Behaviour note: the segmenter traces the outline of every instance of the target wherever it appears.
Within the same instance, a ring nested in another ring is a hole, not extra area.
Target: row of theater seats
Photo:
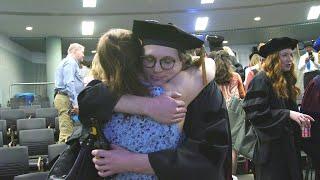
[[[23,142],[29,138],[33,141],[40,142],[46,139],[51,139],[52,137],[52,141],[56,141],[58,137],[59,129],[59,124],[57,116],[55,119],[55,128],[48,128],[45,118],[38,118],[22,119],[18,119],[16,122],[16,127],[14,131],[9,130],[8,132],[7,128],[8,126],[6,125],[7,121],[5,120],[0,120],[0,147],[4,145],[8,145],[11,146],[13,142],[15,144]],[[44,136],[39,136],[42,135]]]
[[[43,128],[50,128],[54,129],[55,132],[57,132],[58,126],[56,126],[56,118],[58,115],[57,109],[53,108],[35,108],[31,106],[32,107],[26,107],[22,109],[0,109],[0,120],[2,120],[1,124],[0,125],[0,130],[2,133],[3,141],[5,144],[9,142],[14,143],[12,142],[17,134],[17,120],[23,120],[30,119],[33,121],[27,121],[24,123],[18,123],[20,128],[22,124],[26,127],[30,126],[30,128],[39,129],[38,125],[39,127],[40,125],[42,129],[43,127],[43,123],[37,124],[38,123],[33,123],[34,121],[39,122],[33,119],[34,118],[41,118],[45,119],[45,127]],[[11,140],[6,140],[9,138]],[[43,122],[43,120],[40,121]]]
[[[28,174],[34,170],[34,168],[38,168],[40,170],[47,170],[49,163],[59,155],[67,146],[66,144],[52,144],[47,146],[47,152],[48,152],[46,156],[40,156],[34,159],[30,159],[30,147],[26,146],[4,147],[0,148],[0,180],[18,179],[22,180],[27,179],[37,180],[38,179],[46,179],[47,172],[39,172]]]
[[[44,108],[50,107],[50,105],[49,98],[47,97],[43,97],[36,95],[35,97],[34,95],[34,100],[32,102],[32,106],[40,106]],[[20,107],[20,106],[24,106],[28,103],[25,98],[20,98],[12,97],[14,98],[10,98],[10,100],[8,106],[12,108],[12,109],[16,109]]]
[[[49,163],[60,153],[66,148],[66,144],[56,144],[59,132],[58,115],[56,108],[42,108],[39,106],[25,106],[18,109],[2,108],[0,110],[0,176],[0,180],[5,179],[46,179],[47,172],[39,172],[42,171],[48,170]]]
[[[7,126],[9,127],[12,125],[16,125],[16,121],[17,119],[32,118],[34,117],[39,118],[46,118],[47,122],[47,126],[48,125],[54,126],[54,118],[58,116],[58,113],[56,109],[54,108],[36,108],[39,106],[33,107],[35,106],[24,106],[26,107],[21,107],[21,109],[16,109],[0,108],[0,119],[3,119],[7,121]]]

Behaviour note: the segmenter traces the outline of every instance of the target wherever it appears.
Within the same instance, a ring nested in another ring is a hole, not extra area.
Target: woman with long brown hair
[[[299,91],[296,85],[297,80],[294,72],[293,55],[293,50],[296,46],[298,41],[294,39],[285,37],[281,38],[273,38],[260,48],[260,54],[266,58],[263,66],[263,70],[257,74],[250,84],[244,102],[244,109],[246,113],[246,120],[249,120],[253,127],[258,139],[255,148],[253,160],[255,165],[255,180],[302,180],[302,171],[300,165],[300,152],[296,147],[296,142],[299,137],[301,131],[296,127],[300,126],[301,129],[310,128],[310,121],[315,121],[309,116],[298,112],[296,101]]]
[[[241,78],[239,74],[235,72],[234,71],[231,66],[231,57],[226,51],[222,50],[217,52],[214,58],[216,65],[216,73],[215,80],[223,94],[224,97],[226,101],[227,107],[228,107],[232,97],[235,96],[235,97],[243,99],[245,96],[245,92]]]
[[[230,105],[233,98],[242,99],[245,97],[245,92],[242,80],[239,74],[235,72],[232,68],[231,61],[231,56],[224,50],[220,50],[220,51],[213,53],[210,54],[211,58],[213,58],[216,64],[216,71],[215,80],[218,85],[218,86],[221,91],[226,102],[227,107],[228,109]],[[238,153],[233,146],[232,151],[232,174],[234,175],[236,174],[237,164]],[[238,134],[234,131],[232,131],[235,123],[232,123],[231,117],[229,114],[229,119],[231,127],[232,144],[234,145],[235,141],[236,138]]]

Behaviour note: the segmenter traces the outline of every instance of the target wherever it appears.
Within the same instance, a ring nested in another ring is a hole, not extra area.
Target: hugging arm
[[[127,172],[132,172],[150,174],[156,174],[159,179],[219,179],[224,180],[231,176],[231,138],[227,112],[223,97],[216,84],[212,81],[196,98],[197,100],[192,102],[188,108],[188,112],[184,126],[184,131],[187,137],[177,149],[168,149],[145,154],[134,153],[113,145],[113,150],[108,151],[102,150],[96,150],[92,152],[92,155],[105,158],[94,158],[93,161],[99,171],[99,175],[103,176],[107,176],[118,173]]]
[[[192,67],[184,71],[182,71],[166,84],[163,86],[166,90],[167,94],[154,98],[134,96],[135,95],[125,95],[121,97],[115,107],[114,111],[132,114],[139,114],[149,116],[158,121],[162,123],[174,123],[182,120],[186,112],[186,108],[192,101],[201,91],[204,87],[202,77],[202,72],[201,67]],[[213,60],[207,57],[205,61],[206,65],[207,82],[213,81],[215,74],[215,64]]]

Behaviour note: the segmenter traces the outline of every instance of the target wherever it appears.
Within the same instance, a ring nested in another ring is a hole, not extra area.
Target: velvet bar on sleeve
[[[273,89],[271,80],[267,76],[265,72],[261,71],[253,79],[250,84],[245,98],[243,104],[244,109],[246,113],[246,118],[252,125],[258,138],[258,142],[255,146],[253,158],[253,161],[255,165],[255,180],[280,180],[284,179],[289,180],[302,180],[302,173],[300,165],[300,151],[296,144],[300,128],[297,129],[297,125],[294,121],[290,120],[290,110],[296,110],[296,103],[291,100],[278,97]]]
[[[227,180],[231,179],[231,140],[230,127],[225,102],[221,92],[215,82],[212,80],[192,102],[188,107],[188,111],[185,120],[184,129],[183,129],[187,139],[175,150],[170,149],[151,153],[148,155],[150,163],[156,174],[159,179],[184,179],[193,180],[200,179],[204,180],[208,179]]]
[[[289,116],[289,110],[285,109],[285,105],[282,101],[275,97],[276,96],[273,91],[271,82],[266,76],[265,72],[261,72],[253,79],[249,86],[243,105],[243,107],[246,113],[246,119],[250,120],[258,134],[260,141],[271,141],[280,137],[286,127]]]

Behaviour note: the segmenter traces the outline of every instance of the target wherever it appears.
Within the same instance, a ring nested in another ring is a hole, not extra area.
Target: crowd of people
[[[92,159],[98,175],[102,177],[112,176],[113,179],[208,179],[227,180],[236,179],[238,152],[234,145],[238,135],[233,123],[229,122],[228,110],[234,98],[242,100],[241,105],[245,112],[247,124],[253,128],[257,139],[252,160],[254,164],[254,175],[256,180],[302,180],[302,168],[300,151],[304,149],[305,137],[301,137],[301,132],[309,129],[320,119],[298,111],[297,99],[301,91],[298,87],[293,53],[299,41],[288,37],[274,38],[257,46],[249,57],[250,61],[249,67],[245,68],[238,62],[235,53],[229,48],[223,46],[223,36],[207,36],[210,52],[206,53],[204,49],[204,42],[196,37],[171,24],[163,24],[152,21],[134,21],[132,30],[118,29],[108,30],[99,40],[90,71],[86,69],[87,65],[82,65],[85,47],[76,43],[70,45],[67,57],[60,62],[56,72],[55,95],[54,103],[59,113],[60,143],[67,142],[73,131],[73,121],[69,113],[79,114],[80,121],[85,121],[93,112],[104,115],[99,118],[105,124],[101,130],[104,136],[111,144],[111,150],[97,149],[92,151]],[[306,52],[299,60],[298,69],[304,73],[304,88],[308,88],[308,83],[319,74],[319,44],[309,42],[304,44]],[[93,89],[106,96],[100,97],[89,89]],[[320,161],[317,155],[310,154],[314,161]],[[106,101],[108,105],[101,107]],[[314,52],[313,45],[318,52]]]

